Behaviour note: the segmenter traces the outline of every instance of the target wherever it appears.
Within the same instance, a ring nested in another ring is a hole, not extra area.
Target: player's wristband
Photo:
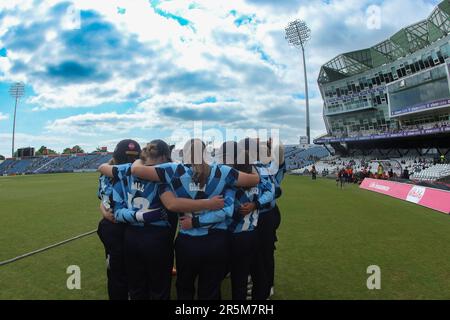
[[[155,222],[161,220],[162,216],[162,213],[160,209],[157,210],[151,211],[150,211],[142,213],[142,221],[146,223],[148,223]]]

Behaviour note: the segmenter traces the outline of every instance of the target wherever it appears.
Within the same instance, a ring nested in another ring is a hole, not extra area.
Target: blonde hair
[[[149,160],[155,161],[158,162],[166,162],[171,161],[170,152],[170,148],[164,141],[160,140],[153,140],[145,146],[142,150],[140,155],[140,159],[145,162]]]
[[[204,158],[204,153],[206,146],[202,140],[198,139],[192,139],[187,141],[183,149],[183,162],[188,165],[191,165],[193,170],[194,174],[192,178],[194,182],[199,184],[200,188],[203,188],[206,184],[208,180],[210,173],[210,166],[206,162]]]

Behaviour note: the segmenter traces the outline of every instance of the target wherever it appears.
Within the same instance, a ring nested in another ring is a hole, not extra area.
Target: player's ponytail
[[[152,141],[145,146],[142,150],[141,154],[140,159],[145,162],[150,161],[156,163],[160,163],[171,162],[171,155],[170,148],[167,143],[162,140],[157,139]]]
[[[197,139],[190,139],[185,145],[183,149],[183,159],[184,163],[191,166],[194,174],[192,178],[194,182],[198,184],[201,189],[206,185],[210,174],[210,166],[206,162],[204,158],[204,153],[206,146],[201,140]]]

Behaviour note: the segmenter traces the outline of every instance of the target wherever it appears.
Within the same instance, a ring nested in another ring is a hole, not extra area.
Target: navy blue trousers
[[[132,226],[127,226],[125,233],[125,260],[127,269],[130,298],[133,300],[166,300],[170,299],[171,280],[171,274],[173,263],[173,243],[172,232],[170,228],[154,226],[149,225],[144,227]]]
[[[195,287],[196,280],[198,280],[197,294],[198,300],[220,300],[221,296],[220,291],[222,281],[227,268],[229,254],[228,233],[224,230],[214,230],[206,236],[191,236],[183,234],[178,234],[175,245],[177,276],[176,286],[177,290],[177,298],[180,300],[193,300],[196,292]]]
[[[178,225],[178,219],[179,221],[178,214],[179,213],[170,212],[169,210],[168,215],[168,221],[170,225],[170,229],[172,241],[174,241]]]
[[[265,213],[259,217],[257,229],[258,238],[258,268],[263,268],[260,272],[265,274],[267,281],[265,287],[266,297],[269,297],[270,289],[274,284],[275,264],[274,252],[276,248],[275,243],[277,240],[276,231],[280,225],[281,219],[280,212],[277,206],[273,209]]]
[[[119,224],[113,223],[103,218],[99,223],[97,233],[104,246],[107,263],[107,284],[109,299],[112,300],[128,300],[128,290],[124,251],[124,235],[126,226],[123,224]]]
[[[248,275],[252,277],[253,288],[252,292],[256,295],[255,299],[262,299],[257,293],[261,292],[260,285],[266,283],[265,275],[257,273],[262,271],[257,269],[258,248],[257,243],[258,238],[256,231],[248,231],[246,232],[234,233],[230,235],[231,241],[231,255],[230,259],[231,271],[232,299],[235,300],[246,300],[247,294]]]

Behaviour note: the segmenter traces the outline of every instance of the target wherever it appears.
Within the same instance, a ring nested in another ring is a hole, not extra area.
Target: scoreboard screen
[[[35,156],[35,149],[31,147],[26,147],[28,148],[22,148],[17,150],[17,155],[19,158],[26,157],[31,157]]]

